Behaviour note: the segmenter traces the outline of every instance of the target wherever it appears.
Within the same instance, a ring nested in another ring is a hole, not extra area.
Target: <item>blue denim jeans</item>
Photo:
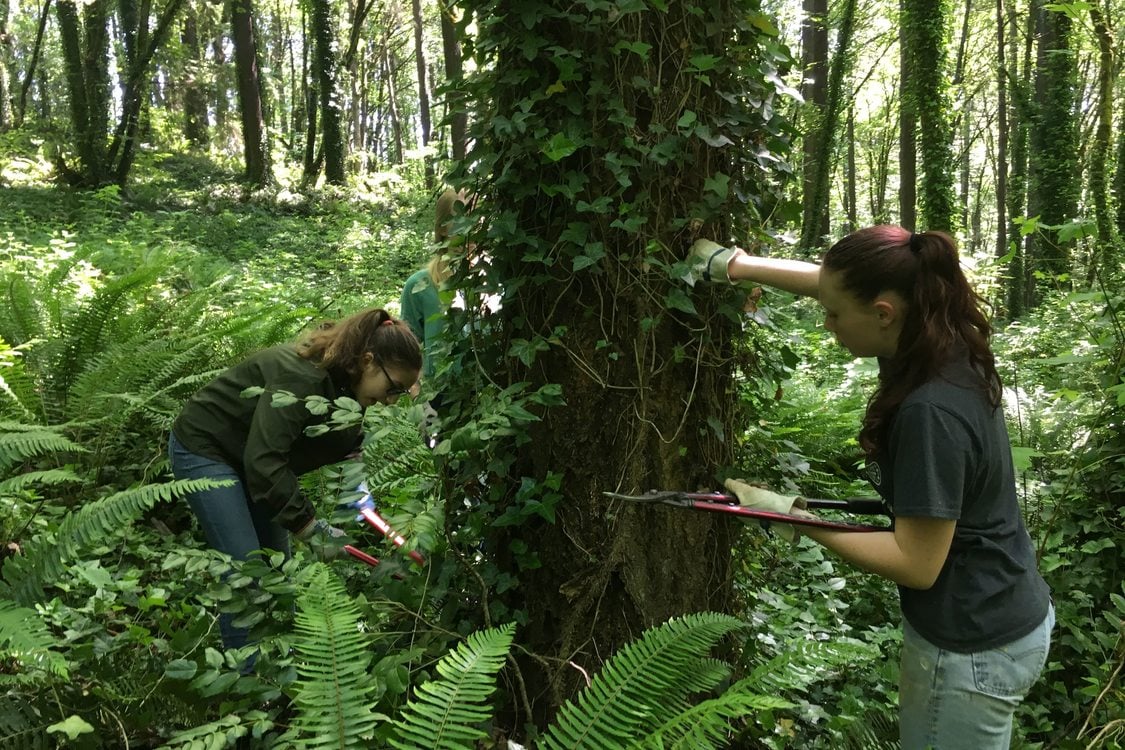
[[[235,481],[233,485],[188,495],[187,501],[199,522],[209,546],[237,560],[246,560],[252,552],[261,549],[281,551],[289,558],[290,544],[288,531],[272,520],[273,512],[249,500],[242,479],[236,471],[227,464],[189,452],[172,433],[169,440],[169,456],[173,473],[176,479],[229,479]],[[239,648],[248,644],[248,630],[233,625],[234,615],[220,614],[219,621],[222,641],[226,649]]]
[[[902,750],[964,750],[1009,750],[1014,712],[1040,674],[1046,661],[1056,614],[1051,605],[1047,617],[1031,633],[999,648],[973,653],[960,653],[941,649],[925,640],[917,631],[904,621],[900,691],[900,737]]]

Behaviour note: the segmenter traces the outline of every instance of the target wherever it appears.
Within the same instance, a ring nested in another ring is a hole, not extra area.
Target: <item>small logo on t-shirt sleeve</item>
[[[876,487],[880,487],[882,483],[882,473],[881,468],[878,462],[874,461],[868,463],[865,468],[870,482]]]

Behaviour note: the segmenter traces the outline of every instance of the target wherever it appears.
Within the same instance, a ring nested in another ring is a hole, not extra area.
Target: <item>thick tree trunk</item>
[[[252,0],[230,0],[231,22],[242,130],[246,181],[253,186],[265,185],[271,181],[269,168],[265,129],[264,107],[259,70],[258,54],[254,22]]]
[[[1023,35],[1022,64],[1016,64],[1020,56],[1018,20],[1015,10],[1009,8],[1010,52],[1008,56],[1012,70],[1009,80],[1012,107],[1010,177],[1008,183],[1008,215],[1013,218],[1027,215],[1027,189],[1029,131],[1032,120],[1031,73],[1031,52],[1034,42],[1032,13],[1026,16],[1027,29]],[[1014,223],[1010,223],[1008,245],[1016,248],[1008,277],[1007,303],[1009,319],[1018,319],[1029,307],[1030,272],[1027,257],[1029,242]]]
[[[71,119],[80,163],[80,171],[74,172],[60,161],[58,165],[69,181],[85,186],[100,186],[110,183],[106,159],[106,143],[108,136],[108,33],[106,29],[108,21],[108,0],[99,0],[84,6],[81,17],[74,0],[60,0],[56,5],[68,87]]]

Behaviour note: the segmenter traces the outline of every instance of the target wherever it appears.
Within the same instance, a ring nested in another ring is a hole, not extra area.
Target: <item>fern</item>
[[[0,746],[8,750],[45,750],[56,747],[56,740],[50,737],[46,730],[49,721],[45,721],[35,713],[35,709],[25,700],[11,696],[0,696]]]
[[[324,564],[316,564],[309,570],[303,591],[299,594],[292,645],[296,656],[297,673],[295,703],[297,710],[288,737],[296,746],[310,748],[369,748],[378,718],[371,707],[376,697],[375,685],[368,670],[371,658],[369,640],[360,627],[359,609],[334,573]]]
[[[42,427],[33,428],[15,423],[0,423],[0,472],[14,464],[49,453],[70,452],[84,452],[85,448],[75,443],[52,428]]]
[[[651,735],[629,746],[629,750],[645,750],[649,748],[694,750],[705,747],[709,748],[722,747],[729,739],[731,727],[757,711],[792,708],[795,704],[780,697],[760,695],[752,691],[746,681],[740,681],[724,691],[721,696],[699,703],[671,716],[668,720],[653,729]]]
[[[713,646],[726,634],[744,628],[744,624],[735,618],[716,613],[699,613],[673,619],[644,633],[640,639],[620,649],[575,701],[567,701],[539,745],[550,750],[578,750],[585,748],[624,747],[637,738],[649,735],[668,715],[683,713],[688,696],[705,687],[714,687],[716,672],[711,670],[712,679],[700,679],[698,666],[710,664],[704,659]]]
[[[435,669],[442,678],[421,684],[395,724],[396,734],[390,741],[392,746],[401,750],[428,749],[445,750],[476,747],[475,742],[488,736],[478,727],[491,716],[485,701],[495,691],[495,675],[502,666],[510,648],[515,628],[513,623],[504,626],[475,633],[440,660]]]
[[[83,481],[78,475],[68,469],[51,469],[53,470],[32,471],[17,475],[9,479],[0,481],[0,495],[8,495],[24,491],[29,487],[35,485],[52,486],[71,483],[75,483]]]
[[[124,491],[85,505],[76,512],[67,516],[56,532],[44,535],[25,545],[23,556],[8,558],[0,572],[11,593],[11,598],[27,607],[40,599],[45,587],[65,574],[67,563],[76,558],[85,547],[104,543],[118,535],[137,518],[160,501],[165,502],[197,492],[224,486],[230,482],[207,479],[193,479],[143,486]]]
[[[815,682],[824,680],[830,671],[856,661],[880,658],[878,648],[872,645],[851,640],[818,641],[806,640],[798,640],[787,643],[784,651],[754,668],[744,681],[752,685],[760,692],[779,695],[803,690]]]
[[[215,750],[235,746],[238,739],[246,737],[250,730],[239,716],[231,714],[219,719],[178,733],[171,737],[166,744],[160,746],[159,750]]]
[[[4,653],[20,663],[34,667],[64,678],[68,676],[70,666],[63,656],[52,650],[56,640],[46,624],[35,611],[19,606],[8,600],[0,599],[0,653]]]

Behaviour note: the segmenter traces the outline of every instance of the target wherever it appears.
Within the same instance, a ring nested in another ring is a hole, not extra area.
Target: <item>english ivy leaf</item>
[[[279,391],[272,394],[271,403],[274,408],[289,406],[297,403],[298,401],[297,397],[293,394],[285,391]]]
[[[94,732],[94,727],[77,715],[71,715],[64,721],[48,726],[47,731],[51,733],[65,733],[68,737],[72,741],[82,734]]]
[[[704,191],[714,193],[721,198],[726,198],[729,190],[730,177],[722,172],[718,172],[706,180],[704,184]]]
[[[698,314],[694,304],[684,291],[679,289],[672,289],[665,299],[665,307],[671,309],[676,309],[693,315]]]
[[[697,120],[697,116],[692,110],[686,110],[677,122],[677,127],[686,129],[693,125]]]
[[[567,136],[561,133],[556,133],[540,151],[552,162],[556,162],[574,153],[578,149],[578,144],[573,141]]]
[[[695,71],[705,71],[714,69],[717,64],[722,58],[714,55],[706,54],[701,54],[690,57],[690,62]]]
[[[253,386],[245,389],[240,392],[240,398],[253,398],[258,396],[266,390],[262,387],[257,386]]]
[[[197,664],[193,661],[185,659],[175,659],[166,665],[164,673],[167,678],[174,680],[188,680],[193,678],[197,672],[198,668]]]

